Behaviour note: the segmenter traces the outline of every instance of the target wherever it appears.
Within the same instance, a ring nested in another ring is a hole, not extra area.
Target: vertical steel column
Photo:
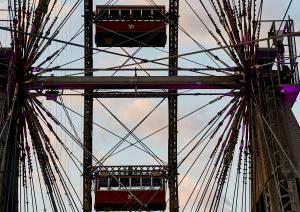
[[[92,199],[91,195],[92,177],[91,173],[92,161],[92,127],[93,119],[93,97],[90,95],[85,95],[84,100],[84,130],[83,134],[84,134],[83,140],[85,148],[83,154],[83,212],[92,212]],[[86,48],[84,49],[85,63],[85,69],[93,68],[93,53],[92,49],[93,45],[93,26],[92,22],[93,0],[84,0],[84,44]],[[85,71],[85,76],[93,76],[92,72]],[[91,94],[94,90],[85,90],[85,94]]]
[[[14,87],[13,97],[9,97],[5,97],[4,89],[0,89],[0,95],[3,99],[0,103],[5,104],[5,109],[1,111],[3,120],[7,120],[1,123],[0,129],[3,131],[0,137],[0,211],[18,212],[18,181],[19,177],[18,173],[19,167],[19,150],[20,140],[19,125],[19,119],[21,111],[19,105],[19,101],[17,97],[19,92],[18,87]],[[10,103],[12,103],[9,107],[6,101],[5,103],[5,98],[7,98]],[[9,116],[7,111],[10,111],[13,115]],[[8,71],[2,68],[1,72],[6,72]],[[4,88],[7,85],[3,85]]]
[[[0,167],[0,212],[4,211],[17,212],[18,210],[18,171],[19,165],[18,143],[19,142],[18,131],[15,126],[17,125],[17,120],[15,117],[18,117],[16,111],[14,111],[13,116],[8,122],[9,126],[4,129],[4,133],[0,139],[0,162],[1,160]]]
[[[175,212],[179,211],[178,195],[177,158],[177,95],[171,95],[168,99],[169,121],[169,129],[168,152],[168,164],[169,168],[168,172],[169,184],[170,212]],[[169,64],[169,76],[176,76],[178,67],[178,59],[177,57],[178,53],[178,20],[179,0],[170,0],[169,3]],[[177,93],[177,90],[169,90],[169,93],[172,94]]]

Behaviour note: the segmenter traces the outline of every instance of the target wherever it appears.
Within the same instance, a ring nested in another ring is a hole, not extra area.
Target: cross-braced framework
[[[300,161],[297,150],[299,146],[299,126],[291,110],[300,89],[297,58],[296,37],[300,35],[288,14],[296,3],[290,0],[278,17],[264,17],[264,8],[281,1],[248,0],[198,0],[170,1],[146,0],[135,5],[125,0],[94,1],[88,0],[58,1],[38,0],[8,0],[1,13],[0,28],[1,38],[0,57],[1,77],[0,162],[0,211],[80,211],[109,210],[131,211],[138,210],[199,211],[300,211],[299,195]],[[168,37],[166,48],[161,47]],[[153,27],[148,32],[146,26]]]

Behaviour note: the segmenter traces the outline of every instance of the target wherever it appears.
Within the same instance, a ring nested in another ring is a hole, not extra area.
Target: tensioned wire
[[[215,51],[220,50],[225,48],[236,47],[242,45],[259,42],[262,41],[270,40],[278,38],[286,37],[291,36],[296,36],[300,35],[300,31],[296,31],[296,32],[289,33],[282,35],[273,36],[264,38],[260,38],[255,40],[243,42],[237,44],[233,44],[225,46],[220,47],[216,47],[205,50],[196,51],[185,53],[178,55],[179,56],[186,56],[191,55],[204,53],[208,51]],[[170,56],[168,57],[163,57],[155,59],[150,60],[146,60],[141,58],[133,57],[134,58],[141,61],[142,62],[128,64],[123,66],[124,67],[128,67],[134,65],[146,63],[155,63],[158,61],[160,61],[165,60],[170,58],[174,58],[176,56]],[[128,57],[122,54],[113,52],[108,52],[119,56],[121,56]],[[79,46],[79,47],[83,47],[83,45],[72,43],[70,43],[70,45]],[[14,31],[4,27],[0,27],[0,29],[11,31]],[[65,75],[66,77],[68,76],[72,76],[79,75],[78,73],[74,74]],[[110,69],[115,69],[121,67],[119,66],[115,66],[113,67],[108,68]],[[96,49],[95,50],[100,51],[104,51],[106,50],[102,50]],[[65,42],[63,41],[57,40],[57,42]],[[56,77],[54,76],[53,76],[52,79]],[[44,39],[48,39],[50,38],[46,38]],[[54,68],[58,68],[60,67],[56,67]]]
[[[104,130],[117,137],[121,139],[121,140],[125,140],[125,141],[130,144],[126,147],[125,147],[117,152],[112,155],[114,155],[132,146],[133,145],[135,145],[139,142],[132,143],[128,141],[120,136],[119,136],[111,131],[103,127],[95,122],[92,123],[96,125],[95,126],[99,127]],[[209,105],[213,104],[214,103],[222,98],[222,96],[221,96],[214,99],[208,103],[199,108],[198,108],[191,112],[183,116],[176,121],[178,121],[182,120],[187,117],[204,108]],[[146,139],[163,130],[164,129],[165,129],[170,125],[167,125],[153,132],[141,139],[139,140],[142,141]],[[81,115],[77,112],[70,108],[66,106],[65,107],[65,108],[74,113],[82,117],[84,117]],[[58,102],[57,102],[55,102],[59,104],[60,105],[62,104]],[[139,148],[138,146],[137,148]]]
[[[124,139],[128,138],[130,135],[144,148],[147,153],[151,156],[161,165],[165,165],[166,163],[161,159],[144,143],[134,134],[134,132],[154,111],[156,111],[159,106],[163,103],[165,99],[163,99],[146,115],[135,127],[130,130],[124,123],[122,123],[120,119],[116,117],[116,115],[111,112],[107,106],[105,106],[97,97],[97,102],[110,114],[111,114],[114,119],[124,128],[128,131],[127,135],[112,148],[105,156],[100,159],[101,163],[105,163],[104,162],[110,155],[114,153],[119,146],[124,142]]]
[[[69,42],[73,40],[72,38],[71,40],[64,45],[68,45],[68,43],[71,43]],[[50,58],[56,54],[58,52],[56,51]],[[83,31],[83,29],[80,33],[79,31],[79,34]],[[78,32],[77,35],[74,36],[78,36]],[[195,62],[195,63],[200,64],[196,62]],[[133,38],[128,38],[131,39]],[[93,24],[92,22],[91,24]],[[83,59],[82,57],[81,59]],[[191,61],[193,62],[195,61]],[[82,28],[82,27],[81,26],[81,28]],[[109,48],[108,47],[108,49],[109,49]],[[160,50],[161,50],[161,49],[160,48]],[[58,55],[57,54],[57,56],[58,56]],[[188,60],[188,59],[187,58],[187,60]],[[77,60],[76,59],[76,61],[77,61]]]
[[[182,59],[184,59],[191,62],[196,63],[200,65],[205,66],[205,65],[199,63],[185,58]],[[183,29],[179,24],[180,29],[191,38],[193,38],[184,30]],[[194,39],[192,39],[193,41],[197,43],[198,47],[199,45],[199,43]],[[132,39],[134,40],[134,38],[131,38],[127,37],[127,38],[131,40]],[[145,45],[147,44],[141,42],[142,44],[147,46],[149,45]],[[204,47],[200,45],[200,48],[204,49]],[[161,51],[163,51],[162,49],[156,48],[157,49]],[[81,58],[79,58],[79,60],[85,58],[83,57]],[[78,59],[77,59],[73,61],[78,61]],[[79,31],[79,34],[83,31],[83,29],[80,33]],[[155,8],[157,5],[154,5]],[[78,36],[78,32],[77,35],[74,36]],[[117,34],[119,33],[114,32]],[[71,63],[66,63],[69,64]],[[108,47],[107,49],[109,49]],[[82,26],[81,27],[82,29]],[[215,56],[214,57],[215,59]]]

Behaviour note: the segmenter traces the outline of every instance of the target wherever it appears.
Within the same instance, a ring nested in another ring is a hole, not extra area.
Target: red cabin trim
[[[149,22],[146,24],[143,22],[135,22],[131,21],[119,22],[114,22],[102,21],[101,23],[97,23],[96,26],[96,32],[100,32],[98,33],[105,32],[145,32],[143,33],[150,32],[165,32],[165,23],[163,22]]]
[[[114,210],[121,210],[136,209],[141,208],[140,203],[135,199],[136,198],[140,201],[145,204],[145,208],[149,210],[164,210],[166,207],[166,203],[165,190],[142,190],[138,191],[131,191],[130,193],[127,191],[95,191],[95,210],[102,210],[110,208]],[[133,195],[136,196],[135,197],[131,196]]]

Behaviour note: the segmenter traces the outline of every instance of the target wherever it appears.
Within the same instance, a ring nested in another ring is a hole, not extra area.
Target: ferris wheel
[[[288,15],[297,4],[291,0],[283,5],[278,1],[248,0],[172,0],[168,2],[157,0],[134,1],[114,0],[103,1],[79,0],[22,0],[8,0],[0,11],[0,71],[1,84],[0,101],[1,105],[0,134],[0,211],[172,211],[300,211],[300,161],[297,154],[299,126],[291,110],[300,92],[296,42],[299,33],[292,18]],[[272,8],[278,9],[278,15],[272,15]]]

